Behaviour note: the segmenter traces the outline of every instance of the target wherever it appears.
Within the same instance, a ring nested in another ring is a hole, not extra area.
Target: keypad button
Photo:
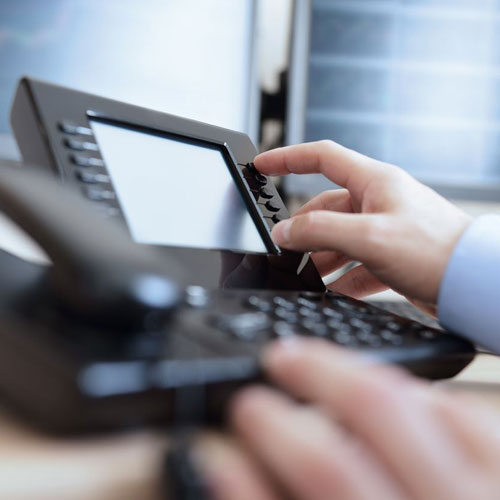
[[[279,337],[287,337],[297,335],[301,333],[298,326],[293,324],[288,323],[283,321],[276,321],[273,326],[273,332],[274,336]]]
[[[353,345],[357,343],[356,339],[348,332],[346,331],[342,331],[335,333],[333,336],[333,340],[337,343],[339,344],[348,346]]]
[[[276,224],[282,220],[279,216],[275,215],[274,214],[271,218],[272,222]]]
[[[300,305],[314,310],[318,308],[318,305],[314,302],[304,297],[300,297],[297,299],[297,303],[300,304]]]
[[[103,160],[99,158],[90,157],[82,155],[75,154],[70,156],[71,161],[76,165],[82,167],[105,167]]]
[[[344,316],[342,312],[333,309],[328,307],[324,307],[322,311],[324,315],[330,318],[338,320],[343,320]]]
[[[395,321],[390,321],[385,324],[385,328],[394,332],[398,332],[402,329],[402,325],[399,323]]]
[[[288,300],[280,296],[276,296],[273,298],[273,302],[276,306],[284,308],[288,310],[293,311],[297,309],[297,307],[295,303]]]
[[[290,323],[297,323],[299,319],[299,317],[297,313],[289,310],[282,307],[277,307],[274,311],[274,315],[281,320],[286,321]]]
[[[323,320],[323,316],[318,312],[306,307],[301,307],[298,312],[301,317],[317,322],[321,321]]]
[[[345,324],[342,320],[336,319],[328,319],[326,323],[328,327],[329,328],[334,331],[340,330],[343,328],[345,328]]]
[[[64,120],[64,121],[59,122],[58,126],[60,131],[66,134],[75,135],[92,136],[92,131],[89,127],[80,126],[76,123]]]
[[[80,151],[98,151],[98,147],[96,143],[85,141],[81,141],[76,139],[70,138],[66,138],[63,143],[69,148],[73,150]]]
[[[372,328],[371,324],[364,321],[358,318],[355,317],[349,320],[350,325],[356,328],[364,330],[371,330]]]
[[[402,336],[397,334],[392,331],[383,329],[385,330],[380,331],[379,336],[380,334],[381,339],[393,345],[400,345],[404,342]]]
[[[273,308],[273,304],[268,301],[264,300],[261,298],[257,296],[250,296],[249,298],[244,301],[246,305],[263,312],[268,312],[272,310]]]

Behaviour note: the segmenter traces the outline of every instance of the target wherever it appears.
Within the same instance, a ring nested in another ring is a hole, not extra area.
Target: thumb
[[[373,256],[372,252],[375,242],[378,238],[373,238],[377,216],[372,214],[351,214],[328,211],[312,211],[303,215],[298,215],[280,222],[273,228],[272,237],[275,243],[284,248],[305,252],[326,250],[342,252],[352,259],[359,260],[365,262]]]

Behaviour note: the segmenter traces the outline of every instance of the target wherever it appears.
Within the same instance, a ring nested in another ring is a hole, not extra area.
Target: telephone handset
[[[165,263],[156,258],[152,249],[134,244],[121,228],[96,217],[90,207],[81,200],[65,192],[47,176],[37,172],[4,167],[0,172],[0,209],[33,238],[46,253],[53,263],[47,271],[47,286],[42,293],[51,292],[53,300],[69,313],[84,321],[114,329],[121,333],[135,329],[151,328],[154,321],[160,329],[164,325],[170,313],[180,303],[181,293],[171,276],[165,274]]]

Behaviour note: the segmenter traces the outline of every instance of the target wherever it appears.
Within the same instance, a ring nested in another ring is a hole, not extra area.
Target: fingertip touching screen
[[[139,243],[181,247],[227,250],[249,253],[268,253],[264,242],[233,179],[221,147],[206,143],[169,135],[91,119],[91,123],[104,160],[134,240]]]

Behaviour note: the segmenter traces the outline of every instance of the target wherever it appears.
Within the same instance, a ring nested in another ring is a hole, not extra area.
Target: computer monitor
[[[289,144],[328,138],[378,159],[399,165],[422,181],[449,197],[500,202],[500,6],[492,1],[463,0],[456,2],[445,0],[295,0],[289,83],[286,138]],[[289,193],[310,196],[328,187],[329,183],[317,176],[287,179],[286,187]]]
[[[19,159],[19,154],[10,130],[8,119],[9,110],[18,79],[27,75],[103,96],[245,132],[256,140],[259,114],[258,87],[254,65],[255,21],[258,2],[253,0],[141,0],[1,0],[0,6],[0,158]]]

